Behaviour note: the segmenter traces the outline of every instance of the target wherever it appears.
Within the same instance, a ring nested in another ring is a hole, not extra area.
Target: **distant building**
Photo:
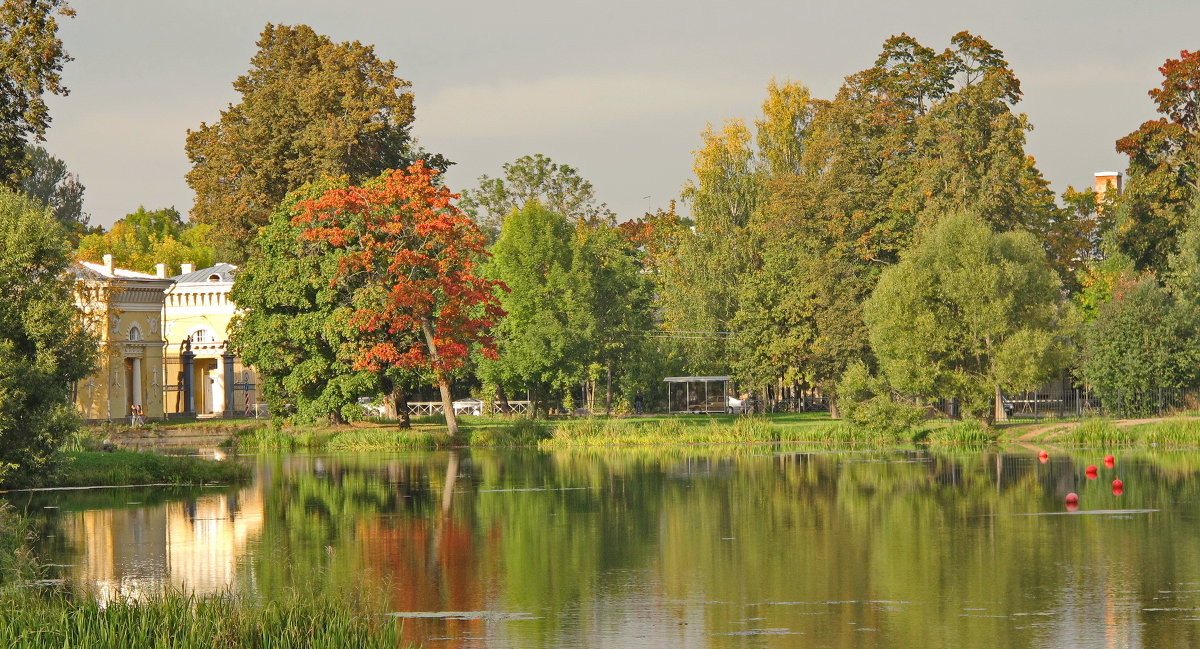
[[[76,403],[87,420],[128,420],[133,404],[141,405],[146,418],[231,416],[258,411],[258,385],[256,373],[242,365],[228,344],[229,324],[237,308],[228,297],[238,267],[223,263],[197,271],[192,264],[182,264],[182,274],[167,278],[165,264],[157,264],[155,276],[113,267],[111,255],[105,255],[103,264],[79,262],[74,266],[79,304],[101,338],[102,352],[97,373],[77,385]]]
[[[76,384],[76,403],[84,418],[91,420],[128,420],[134,405],[141,406],[147,418],[163,418],[163,342],[161,322],[165,291],[173,284],[172,280],[114,267],[111,255],[104,255],[102,264],[78,261],[71,269],[76,278],[76,300],[100,340],[100,353],[95,374]]]
[[[1115,171],[1103,171],[1094,173],[1094,181],[1093,190],[1096,196],[1097,209],[1099,210],[1100,205],[1104,202],[1106,194],[1110,189],[1115,191],[1119,196],[1123,189],[1123,173]]]

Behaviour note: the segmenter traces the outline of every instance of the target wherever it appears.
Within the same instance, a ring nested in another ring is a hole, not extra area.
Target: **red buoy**
[[[1115,479],[1112,483],[1113,488],[1116,489],[1123,489],[1123,482],[1119,479]]]
[[[1115,463],[1115,459],[1113,455],[1110,454],[1105,456],[1104,463],[1107,468],[1113,468]]]
[[[1091,465],[1086,468],[1086,477],[1089,479],[1096,479],[1098,470],[1096,466]]]
[[[1073,504],[1078,504],[1079,498],[1077,494],[1073,492],[1066,494],[1065,501],[1068,505]]]
[[[1039,459],[1041,463],[1045,463],[1049,460],[1049,455],[1047,451],[1041,450],[1038,455],[1038,459]]]

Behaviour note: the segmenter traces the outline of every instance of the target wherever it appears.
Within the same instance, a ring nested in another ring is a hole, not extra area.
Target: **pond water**
[[[61,576],[106,598],[135,596],[169,586],[204,592],[238,591],[257,599],[298,591],[343,594],[370,591],[381,611],[402,615],[406,637],[430,647],[1098,647],[1200,647],[1200,452],[1117,453],[1115,469],[1103,467],[1104,450],[1058,452],[1042,463],[1033,451],[828,451],[770,445],[562,453],[485,451],[384,454],[294,454],[235,458],[255,466],[254,484],[240,489],[119,489],[8,493],[15,506],[42,515],[42,557],[56,564]],[[1066,493],[1079,494],[1078,512],[1065,510]],[[1124,492],[1113,494],[1113,477],[1124,480]],[[1086,476],[1089,463],[1101,467],[1095,480]]]

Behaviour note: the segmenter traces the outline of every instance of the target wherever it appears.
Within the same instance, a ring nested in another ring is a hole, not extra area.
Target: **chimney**
[[[194,263],[182,263],[181,266],[181,274],[187,274],[191,273],[195,271],[195,267]]]
[[[155,266],[156,276],[159,278],[166,278],[166,263],[156,263]]]
[[[104,254],[103,257],[103,265],[106,272],[110,275],[112,275],[114,271],[114,267],[113,256],[110,254]]]
[[[1093,190],[1097,197],[1097,202],[1102,202],[1105,194],[1110,188],[1114,188],[1118,196],[1123,188],[1123,176],[1121,172],[1113,171],[1102,171],[1094,174],[1094,185]]]

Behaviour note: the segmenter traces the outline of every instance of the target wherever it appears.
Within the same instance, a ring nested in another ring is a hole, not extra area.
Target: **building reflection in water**
[[[139,598],[160,592],[165,587],[201,594],[221,592],[234,585],[238,562],[245,556],[249,542],[261,532],[263,525],[263,501],[261,493],[252,488],[224,494],[214,494],[152,506],[112,510],[90,510],[62,518],[62,532],[77,553],[76,566],[70,576],[79,586],[94,591],[100,602]]]

